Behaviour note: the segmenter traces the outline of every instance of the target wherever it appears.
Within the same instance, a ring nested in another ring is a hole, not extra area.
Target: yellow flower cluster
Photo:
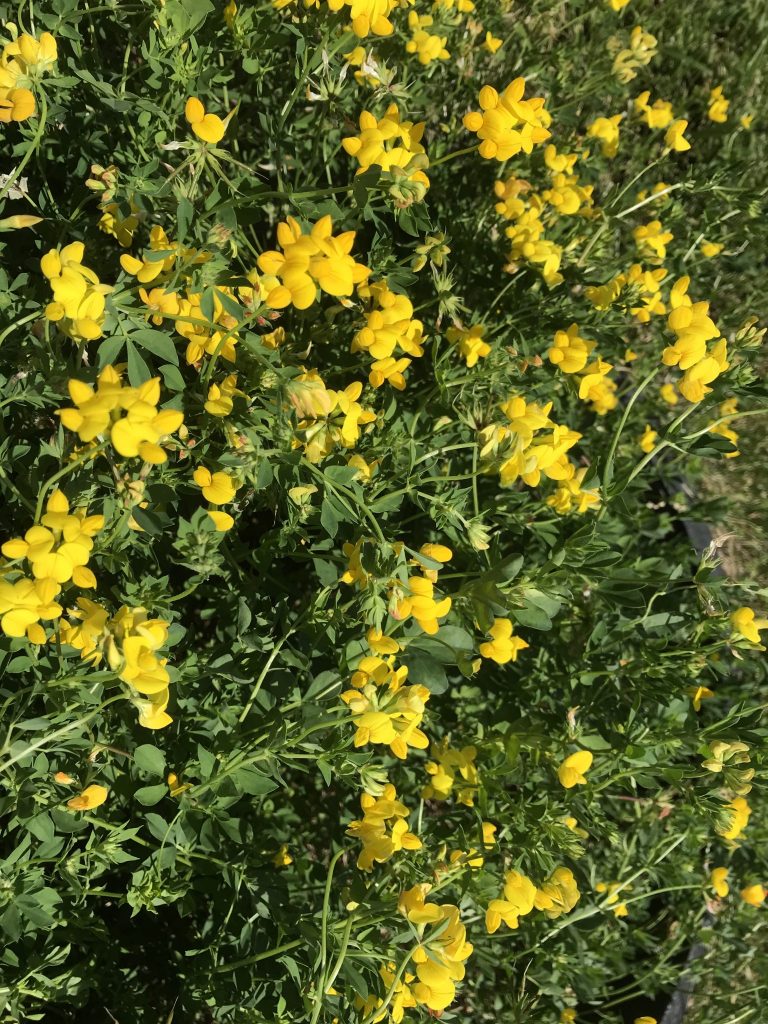
[[[358,401],[363,389],[362,383],[357,381],[338,391],[327,388],[316,370],[302,372],[287,387],[289,399],[299,417],[294,445],[302,447],[309,461],[315,463],[319,462],[337,448],[353,449],[359,439],[361,427],[374,421],[376,417],[372,411],[364,409]]]
[[[500,94],[492,86],[484,86],[479,93],[480,111],[470,112],[464,116],[463,122],[466,129],[476,134],[481,141],[478,150],[482,158],[504,162],[522,151],[529,154],[535,146],[550,137],[549,127],[551,118],[544,105],[545,101],[541,96],[524,100],[525,82],[524,78],[517,78]]]
[[[425,750],[430,743],[420,727],[430,692],[426,687],[419,685],[404,685],[408,670],[404,666],[396,669],[391,655],[386,660],[375,657],[364,659],[365,667],[359,666],[351,681],[354,688],[341,694],[341,699],[348,705],[356,732],[353,745],[360,747],[369,743],[386,745],[397,758],[406,759],[409,747]]]
[[[474,806],[474,796],[478,793],[479,777],[475,761],[477,751],[474,746],[467,746],[461,749],[452,748],[445,738],[438,743],[433,743],[430,750],[433,760],[426,762],[425,769],[430,778],[429,782],[422,788],[422,799],[442,801],[448,800],[454,791],[457,802],[469,807]]]
[[[48,636],[39,621],[58,619],[62,613],[62,607],[56,600],[63,584],[70,582],[81,588],[94,588],[97,580],[87,566],[93,547],[93,537],[104,527],[104,516],[87,514],[85,507],[71,511],[68,500],[59,489],[50,495],[40,523],[32,526],[22,538],[13,538],[2,545],[2,554],[13,562],[26,560],[32,572],[32,579],[23,576],[11,582],[6,579],[0,580],[0,628],[9,637],[24,637],[36,644],[45,644]],[[3,566],[3,576],[13,573],[14,567]]]
[[[604,285],[588,286],[585,290],[586,297],[598,310],[605,310],[612,305],[626,292],[631,313],[640,323],[648,323],[654,315],[664,315],[667,309],[662,296],[661,286],[668,273],[663,267],[645,270],[641,264],[632,264],[628,271],[620,273]],[[642,301],[642,305],[633,306],[632,302]]]
[[[447,340],[456,345],[468,368],[474,367],[480,358],[484,358],[491,352],[491,346],[483,340],[486,333],[486,327],[481,324],[476,324],[466,329],[458,326],[451,326],[446,332]]]
[[[593,186],[580,186],[578,175],[573,173],[577,154],[560,154],[553,144],[545,148],[545,161],[550,173],[551,187],[539,193],[532,191],[529,183],[514,176],[495,182],[494,189],[497,200],[495,211],[513,223],[506,228],[505,235],[511,240],[510,269],[514,269],[518,260],[539,267],[546,284],[552,288],[564,280],[559,272],[562,256],[562,247],[545,236],[545,230],[561,216],[592,216],[592,198]]]
[[[465,974],[464,961],[471,955],[473,947],[466,939],[466,930],[461,921],[459,910],[455,905],[439,905],[426,902],[426,897],[431,887],[424,882],[400,894],[399,909],[412,925],[416,926],[420,941],[412,955],[416,970],[417,982],[410,988],[416,1003],[424,1005],[437,1014],[441,1013],[454,999],[456,993],[455,982],[462,980]]]
[[[482,657],[496,662],[501,665],[516,661],[519,652],[529,647],[528,643],[521,638],[513,635],[513,624],[508,618],[495,618],[488,632],[492,640],[480,644],[479,651]]]
[[[657,53],[657,39],[640,26],[635,26],[631,32],[627,47],[619,48],[615,55],[612,69],[614,74],[620,82],[626,84],[637,76],[638,69],[648,65]],[[609,49],[615,49],[622,44],[614,37],[609,42]]]
[[[662,354],[662,363],[667,366],[676,366],[685,373],[678,383],[678,391],[691,403],[699,402],[712,390],[708,385],[729,368],[726,339],[720,337],[718,328],[709,316],[709,303],[702,301],[694,303],[687,294],[691,279],[686,276],[678,280],[671,289],[670,300],[671,311],[667,320],[668,327],[676,337],[674,344],[666,347]],[[711,348],[707,349],[707,342],[716,339]]]
[[[157,406],[160,400],[160,379],[155,377],[136,388],[122,385],[119,368],[107,365],[98,377],[96,389],[82,381],[69,380],[68,389],[74,405],[57,411],[64,427],[77,433],[83,442],[90,443],[99,440],[108,440],[117,453],[127,458],[141,457],[148,464],[161,464],[167,460],[167,453],[163,446],[171,435],[181,428],[184,419],[182,411],[168,409],[158,410]]]
[[[570,869],[558,866],[539,888],[526,875],[514,870],[506,872],[502,899],[491,900],[487,909],[485,920],[487,931],[492,934],[496,932],[502,923],[512,930],[518,929],[519,918],[530,913],[535,909],[542,911],[551,919],[555,919],[573,909],[580,898],[577,883]]]
[[[436,600],[434,593],[434,581],[426,576],[409,576],[405,587],[398,581],[391,585],[390,612],[395,619],[402,621],[412,617],[422,630],[431,635],[437,634],[439,627],[438,620],[449,613],[452,602],[449,596]]]
[[[378,166],[386,173],[403,176],[409,181],[421,186],[421,199],[429,187],[429,180],[425,172],[429,162],[424,147],[421,143],[425,124],[401,121],[398,106],[394,102],[388,106],[383,117],[378,120],[371,112],[363,111],[359,118],[360,135],[342,138],[342,145],[345,151],[359,163],[358,175],[373,166]]]
[[[84,246],[82,242],[74,242],[60,249],[49,250],[40,260],[41,270],[49,282],[53,293],[53,300],[45,308],[46,319],[59,325],[61,330],[77,343],[90,341],[101,337],[105,313],[105,296],[112,291],[111,286],[101,284],[96,273],[83,264]]]
[[[93,538],[104,526],[104,515],[88,515],[86,508],[78,508],[72,514],[67,498],[59,489],[49,496],[40,524],[32,526],[22,538],[15,538],[5,542],[1,549],[4,556],[12,560],[27,560],[35,580],[50,579],[59,585],[71,581],[78,587],[91,588],[96,586],[95,576],[87,566],[93,547]]]
[[[351,352],[366,352],[374,358],[369,375],[369,382],[375,389],[387,383],[401,391],[406,385],[404,371],[410,366],[412,359],[423,356],[423,322],[414,317],[413,305],[406,295],[391,291],[386,281],[362,285],[357,292],[366,303],[365,324],[354,336],[351,347]],[[397,348],[408,357],[394,358]]]
[[[363,844],[363,848],[357,860],[357,867],[364,871],[371,871],[374,863],[383,863],[401,850],[416,850],[421,848],[422,844],[418,837],[409,831],[405,820],[409,814],[407,807],[397,799],[395,787],[389,783],[384,786],[381,796],[375,797],[365,792],[361,797],[362,819],[350,823],[347,832]]]
[[[266,251],[258,257],[258,266],[269,277],[262,283],[266,289],[266,301],[269,308],[280,309],[292,305],[298,309],[307,309],[318,299],[318,289],[336,297],[351,296],[355,286],[366,280],[372,271],[364,265],[356,262],[350,254],[355,242],[355,232],[347,232],[334,237],[332,219],[328,214],[312,226],[308,234],[304,234],[298,222],[292,216],[277,226],[277,239],[282,251]]]
[[[577,154],[560,154],[554,145],[550,144],[545,148],[544,155],[545,163],[550,173],[551,187],[541,193],[542,199],[552,207],[558,216],[573,216],[579,214],[588,215],[593,205],[593,186],[584,186],[579,183],[579,176],[573,172],[578,158]]]
[[[49,32],[43,32],[39,39],[25,33],[5,45],[0,56],[0,123],[21,122],[33,116],[36,110],[35,98],[32,88],[42,75],[50,71],[57,58],[57,46],[55,38]]]
[[[573,479],[576,469],[565,454],[582,438],[580,434],[553,422],[549,417],[552,406],[551,402],[544,405],[527,401],[519,396],[512,396],[500,407],[508,422],[501,424],[493,424],[482,429],[479,436],[481,461],[485,472],[499,472],[501,486],[510,486],[520,479],[530,487],[538,486],[542,476],[557,481]],[[548,432],[537,437],[540,431]]]
[[[666,257],[666,245],[675,238],[671,231],[665,231],[660,220],[656,219],[644,225],[640,225],[634,229],[633,235],[640,254],[650,262],[661,263]]]
[[[161,326],[166,318],[171,319],[176,332],[187,341],[186,360],[191,365],[199,363],[205,355],[220,356],[230,362],[235,362],[239,323],[262,304],[267,292],[257,273],[251,270],[247,276],[251,285],[236,289],[218,285],[209,298],[199,291],[165,287],[172,281],[189,281],[192,270],[210,260],[210,253],[185,247],[171,241],[162,227],[155,224],[150,231],[150,243],[140,259],[124,253],[119,260],[124,271],[137,278],[139,295],[147,310],[147,315],[156,326]],[[150,284],[154,286],[149,291],[145,286]]]
[[[727,121],[730,102],[724,95],[723,86],[717,86],[711,90],[709,98],[708,113],[708,118],[714,122],[719,123],[724,123]]]
[[[724,807],[728,812],[728,823],[717,828],[718,834],[727,840],[733,841],[737,840],[747,826],[752,810],[745,798],[741,796],[736,796]]]
[[[425,66],[436,60],[449,60],[450,54],[446,47],[447,37],[431,33],[427,30],[433,26],[433,19],[431,15],[420,15],[414,11],[410,11],[408,18],[408,26],[411,33],[411,37],[406,44],[406,51],[411,54],[415,54],[421,64]]]
[[[166,711],[170,696],[169,691],[170,677],[166,667],[167,659],[158,657],[156,652],[167,642],[169,623],[161,619],[151,619],[144,608],[122,606],[112,619],[103,607],[85,598],[79,598],[77,610],[72,613],[69,621],[61,621],[61,640],[80,651],[82,658],[95,664],[105,659],[109,667],[128,687],[130,698],[139,713],[139,722],[143,727],[155,730],[164,728],[173,721]]]
[[[591,402],[592,409],[599,415],[604,415],[617,406],[616,385],[608,376],[613,367],[598,356],[590,363],[586,363],[595,346],[595,341],[580,337],[577,324],[571,324],[567,330],[556,332],[552,346],[547,353],[550,360],[566,374],[580,374],[579,393],[580,399]]]

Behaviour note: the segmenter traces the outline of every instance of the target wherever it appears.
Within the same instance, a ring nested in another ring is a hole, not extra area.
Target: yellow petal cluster
[[[49,282],[53,293],[53,300],[45,308],[46,319],[59,325],[60,329],[77,343],[90,341],[101,337],[105,315],[106,295],[112,291],[111,286],[101,284],[96,273],[83,264],[84,246],[82,242],[74,242],[60,249],[52,249],[41,258],[40,264],[42,272]]]
[[[306,234],[292,216],[277,226],[277,238],[281,249],[264,252],[258,257],[258,266],[268,276],[266,302],[272,309],[281,309],[291,305],[298,309],[307,309],[318,299],[318,289],[334,297],[352,296],[355,286],[366,280],[372,271],[364,265],[356,262],[350,254],[355,242],[355,232],[346,232],[334,237],[332,218],[328,214],[314,224]]]
[[[64,427],[77,433],[81,440],[88,443],[101,439],[109,441],[118,454],[127,458],[141,457],[147,463],[160,464],[168,460],[163,444],[181,427],[184,417],[181,411],[169,409],[157,410],[161,395],[159,378],[153,378],[136,388],[123,385],[118,370],[112,366],[106,366],[98,377],[95,389],[80,380],[69,380],[68,389],[74,406],[59,410],[58,414]]]

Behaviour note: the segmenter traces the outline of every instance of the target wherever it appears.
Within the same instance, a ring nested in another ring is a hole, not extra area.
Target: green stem
[[[475,151],[479,148],[479,144],[476,143],[468,147],[445,155],[437,160],[430,162],[429,170],[446,163],[452,160],[469,154]]]
[[[41,140],[45,129],[47,117],[47,102],[44,93],[41,92],[40,101],[40,117],[37,129],[29,147],[18,165],[8,178],[2,189],[0,189],[0,201],[4,198],[18,179],[27,164],[36,150]]]
[[[660,372],[661,367],[656,367],[640,384],[628,401],[612,441],[607,458],[602,483],[604,493],[610,484],[613,476],[613,467],[616,453],[622,433],[634,405],[644,390]],[[599,522],[607,506],[607,494],[605,494],[603,504],[597,517]]]
[[[296,939],[255,955],[236,961],[226,964],[219,965],[213,968],[215,973],[221,973],[227,971],[232,971],[244,966],[247,966],[257,962],[277,956],[284,952],[291,950],[301,945],[303,941],[302,939]]]

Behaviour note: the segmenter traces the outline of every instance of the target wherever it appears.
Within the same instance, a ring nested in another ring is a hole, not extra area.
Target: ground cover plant
[[[718,545],[691,544],[689,521],[759,523],[765,419],[765,59],[768,13],[759,0],[685,5],[638,0],[155,0],[26,0],[2,5],[0,232],[0,535],[1,1020],[372,1024],[429,1020],[547,1024],[654,1024],[684,976],[697,1024],[766,1020],[768,836],[765,814],[768,599],[763,556],[721,568]]]

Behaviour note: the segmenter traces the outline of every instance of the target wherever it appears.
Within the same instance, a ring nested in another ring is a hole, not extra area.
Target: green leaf
[[[253,767],[239,769],[233,774],[232,778],[236,786],[246,794],[257,796],[262,796],[274,791],[278,788],[274,780],[260,772]]]
[[[170,336],[161,331],[145,328],[132,332],[129,339],[158,357],[167,363],[178,365],[178,354],[175,344]]]
[[[157,784],[157,785],[142,787],[137,790],[134,795],[135,799],[143,806],[148,807],[153,806],[165,797],[169,791],[166,784]]]
[[[152,374],[148,366],[132,342],[129,339],[126,344],[127,350],[127,366],[129,382],[134,387],[138,387],[142,384],[151,379]]]
[[[339,523],[336,513],[330,500],[326,497],[322,503],[320,520],[325,531],[331,539],[335,538],[338,532],[338,527]]]
[[[133,755],[135,765],[140,769],[154,775],[163,776],[166,764],[166,760],[164,752],[152,744],[142,744],[135,749]]]

